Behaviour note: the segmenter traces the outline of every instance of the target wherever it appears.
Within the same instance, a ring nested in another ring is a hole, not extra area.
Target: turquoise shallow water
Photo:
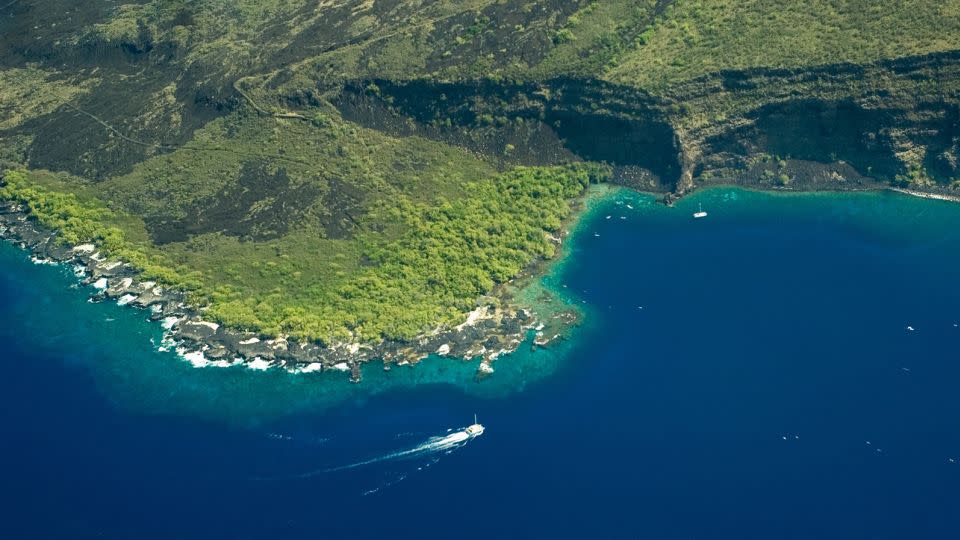
[[[161,331],[135,310],[88,302],[67,269],[33,265],[22,252],[0,244],[0,338],[4,373],[0,387],[5,499],[0,506],[0,535],[5,537],[209,538],[422,536],[443,531],[466,537],[503,536],[701,538],[954,538],[959,530],[960,396],[959,320],[960,205],[883,193],[776,195],[717,187],[665,209],[645,195],[617,191],[594,209],[568,247],[571,258],[546,280],[584,308],[588,324],[552,351],[522,351],[498,362],[495,376],[479,384],[472,380],[476,365],[432,359],[413,369],[366,369],[363,385],[351,385],[344,376],[195,368],[154,349]],[[443,444],[476,413],[488,429],[479,439]],[[711,215],[703,221],[690,218],[700,202]],[[365,460],[368,465],[325,472]]]
[[[148,321],[144,312],[110,303],[96,304],[87,301],[91,290],[78,286],[71,267],[33,264],[26,253],[7,244],[0,244],[0,267],[8,269],[2,286],[13,293],[2,314],[9,323],[0,328],[0,340],[23,343],[38,355],[67,356],[68,362],[87,368],[104,397],[130,412],[184,414],[240,425],[252,425],[298,411],[320,411],[346,403],[357,402],[383,392],[439,384],[451,385],[472,395],[495,397],[522,390],[528,381],[541,379],[555,369],[566,348],[560,343],[549,351],[524,345],[514,356],[521,360],[497,364],[498,376],[479,384],[474,377],[480,360],[468,362],[431,358],[414,367],[395,367],[387,373],[378,362],[364,366],[362,385],[350,383],[346,374],[340,372],[293,374],[277,369],[259,371],[242,368],[195,368],[174,353],[158,351],[163,332],[159,325]]]

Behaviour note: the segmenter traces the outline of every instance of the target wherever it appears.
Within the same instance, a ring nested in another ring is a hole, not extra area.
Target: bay
[[[306,374],[195,367],[157,349],[162,330],[134,310],[110,304],[90,304],[68,268],[32,264],[24,252],[0,244],[0,406],[3,479],[0,532],[4,538],[362,538],[380,536],[738,538],[953,538],[959,530],[960,419],[960,289],[960,206],[887,193],[770,194],[715,187],[665,208],[646,195],[616,190],[594,206],[578,227],[565,259],[545,281],[584,309],[586,322],[570,339],[545,351],[524,349],[497,362],[493,378],[475,382],[476,364],[431,359],[412,369],[366,367],[363,384],[351,385],[342,374]],[[451,439],[476,413],[487,431],[465,442]],[[701,203],[710,216],[697,221],[690,216]]]

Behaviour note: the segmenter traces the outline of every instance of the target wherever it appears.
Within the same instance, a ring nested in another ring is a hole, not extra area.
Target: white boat
[[[707,217],[708,213],[702,210],[702,202],[699,206],[699,211],[693,214],[693,217],[696,219]]]
[[[471,438],[477,437],[483,433],[485,429],[483,425],[479,424],[475,414],[474,423],[465,429],[466,434]]]

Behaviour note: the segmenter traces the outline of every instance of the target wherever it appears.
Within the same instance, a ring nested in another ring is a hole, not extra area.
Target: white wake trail
[[[373,464],[398,460],[414,460],[424,458],[430,463],[423,463],[414,470],[408,470],[402,473],[396,478],[374,489],[366,491],[362,495],[371,495],[404,479],[411,473],[425,469],[436,463],[441,457],[463,447],[471,440],[483,434],[484,430],[483,426],[476,423],[465,428],[461,428],[455,431],[450,429],[446,435],[432,437],[413,447],[388,453],[377,457],[346,465],[315,470],[300,474],[271,477],[259,477],[258,480],[274,480],[294,478],[305,479],[328,473],[353,469]],[[270,433],[267,437],[282,440],[293,440],[293,438],[282,434]],[[405,432],[402,436],[410,434]],[[323,439],[324,442],[330,439]]]
[[[332,472],[350,469],[381,462],[392,460],[417,457],[424,455],[452,451],[465,445],[472,437],[464,430],[454,432],[442,437],[432,437],[423,443],[407,450],[397,451],[363,461],[347,465],[325,469],[323,472]],[[317,473],[309,473],[312,475]]]

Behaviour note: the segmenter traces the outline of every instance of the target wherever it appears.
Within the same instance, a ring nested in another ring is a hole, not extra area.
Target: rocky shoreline
[[[91,302],[111,301],[148,311],[150,320],[158,322],[166,330],[160,350],[174,350],[184,359],[199,367],[225,367],[244,365],[251,369],[281,368],[294,373],[333,371],[348,373],[352,381],[360,382],[362,363],[381,359],[387,371],[394,365],[414,364],[432,354],[463,360],[482,359],[477,371],[478,380],[494,373],[493,362],[500,356],[514,351],[533,334],[533,346],[545,346],[558,337],[561,332],[545,331],[545,327],[530,311],[510,306],[482,305],[469,314],[467,321],[456,327],[438,329],[409,342],[384,341],[376,344],[344,343],[327,346],[321,344],[234,330],[203,319],[203,309],[189,305],[185,292],[165,288],[155,282],[143,279],[137,269],[124,262],[103,256],[94,244],[63,246],[57,240],[58,234],[32,219],[26,206],[10,201],[0,201],[0,237],[30,252],[34,262],[71,265],[81,282],[92,289]]]
[[[895,187],[890,187],[889,190],[903,194],[926,199],[947,201],[956,202],[960,202],[960,196],[952,193],[938,192],[927,192]]]
[[[564,330],[578,323],[578,316],[571,310],[563,311],[543,322],[529,310],[511,306],[507,295],[501,294],[497,301],[482,305],[470,313],[463,324],[450,328],[440,328],[408,342],[384,341],[375,344],[345,343],[326,345],[235,330],[204,319],[203,309],[191,305],[185,293],[142,278],[138,270],[124,262],[103,256],[93,243],[67,247],[57,242],[58,234],[32,219],[26,207],[13,201],[0,201],[0,238],[30,252],[34,263],[71,265],[82,284],[91,288],[90,302],[110,301],[147,311],[150,320],[162,325],[165,332],[159,350],[171,350],[196,367],[228,367],[241,365],[258,370],[277,368],[293,373],[332,371],[348,373],[352,382],[361,382],[361,364],[382,360],[384,369],[416,363],[432,355],[467,361],[481,358],[476,377],[482,379],[494,373],[493,362],[502,355],[513,352],[529,339],[533,347],[545,347],[564,336]],[[853,185],[835,184],[831,188],[855,191],[885,189],[923,198],[960,201],[960,197],[878,185],[858,179]],[[799,182],[787,191],[800,191],[811,187],[808,182]],[[740,187],[763,187],[741,182]],[[529,271],[521,280],[535,278]],[[661,202],[672,203],[669,197]],[[552,238],[559,244],[562,238]]]

